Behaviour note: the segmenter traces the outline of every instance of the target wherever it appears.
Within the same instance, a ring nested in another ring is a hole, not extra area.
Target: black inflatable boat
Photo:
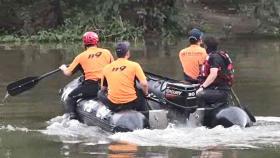
[[[242,106],[236,106],[233,101],[226,104],[218,105],[214,105],[211,107],[203,108],[197,107],[195,92],[199,85],[189,84],[182,83],[176,80],[171,79],[150,73],[146,72],[149,86],[149,94],[147,99],[150,110],[143,113],[131,110],[116,113],[112,113],[108,108],[96,99],[80,100],[77,103],[77,107],[76,111],[79,121],[80,121],[88,125],[98,126],[107,131],[112,132],[121,132],[132,131],[138,129],[150,128],[153,129],[159,129],[166,128],[169,123],[184,124],[191,127],[204,126],[211,128],[220,125],[225,127],[229,127],[233,125],[237,125],[243,127],[250,127],[255,121],[255,119],[248,109]],[[67,113],[67,105],[65,105],[65,100],[66,102],[69,93],[82,83],[82,77],[80,77],[67,84],[63,89],[61,99],[65,106],[65,110]]]

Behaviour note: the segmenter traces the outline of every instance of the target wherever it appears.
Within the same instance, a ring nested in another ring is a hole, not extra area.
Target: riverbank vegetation
[[[9,10],[14,17],[0,17],[3,19],[2,24],[6,21],[6,22],[0,31],[0,41],[4,42],[19,41],[29,41],[52,42],[57,41],[62,42],[80,40],[83,33],[87,31],[94,31],[98,33],[102,40],[124,40],[122,39],[137,41],[143,39],[145,35],[158,34],[156,35],[171,36],[180,32],[174,18],[176,15],[175,0],[154,0],[146,1],[132,0],[134,1],[122,0],[115,1],[107,0],[97,0],[93,1],[87,0],[80,1],[76,0],[61,0],[39,1],[27,0],[27,3],[18,3],[19,0],[6,0],[6,6],[12,6]],[[6,7],[3,4],[2,9]]]
[[[264,0],[248,0],[244,1],[236,0],[227,1],[209,0],[176,0],[114,0],[97,0],[93,1],[89,0],[51,0],[47,1],[41,0],[1,0],[0,5],[0,42],[7,42],[23,41],[32,42],[68,42],[80,40],[83,33],[87,31],[94,31],[98,33],[102,40],[113,41],[122,40],[141,41],[148,38],[160,37],[172,41],[176,36],[185,35],[190,28],[194,27],[198,27],[204,30],[216,30],[221,28],[207,24],[207,17],[201,17],[200,10],[204,11],[221,9],[228,13],[236,15],[242,12],[254,17],[258,22],[258,27],[245,32],[250,33],[257,30],[255,33],[259,33],[270,34],[274,36],[279,36],[280,3],[272,0],[262,1]],[[198,10],[194,10],[192,6],[198,6]]]

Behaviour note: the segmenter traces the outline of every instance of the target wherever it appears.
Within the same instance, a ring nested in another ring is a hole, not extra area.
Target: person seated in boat
[[[225,51],[217,50],[218,46],[218,41],[216,38],[209,36],[204,39],[204,44],[205,44],[208,55],[208,56],[206,60],[201,68],[200,75],[201,84],[199,88],[196,92],[197,97],[198,101],[198,104],[203,107],[204,106],[218,105],[217,103],[221,103],[220,106],[221,105],[227,102],[231,86],[232,86],[233,76],[233,67],[232,62],[228,55]]]
[[[183,68],[184,74],[184,80],[188,82],[193,84],[198,83],[197,77],[199,76],[199,69],[205,60],[207,56],[206,50],[202,47],[201,46],[203,33],[199,30],[195,28],[189,32],[189,37],[188,37],[190,45],[186,48],[182,49],[179,53],[179,57],[181,64]]]
[[[76,112],[75,114],[76,104],[77,100],[82,98],[84,99],[97,97],[98,90],[100,89],[100,82],[102,75],[102,69],[108,64],[115,60],[114,59],[110,51],[106,49],[100,48],[97,46],[99,41],[98,35],[94,32],[86,32],[82,38],[85,49],[86,50],[76,56],[72,63],[68,67],[64,64],[60,66],[60,68],[66,76],[70,76],[78,70],[82,72],[84,76],[84,80],[82,84],[71,92],[67,101],[68,112],[70,113],[70,119],[76,119]]]
[[[101,81],[101,91],[99,91],[98,97],[102,103],[106,105],[110,110],[114,112],[118,112],[123,110],[127,110],[131,109],[139,111],[147,111],[147,103],[143,95],[148,95],[148,84],[144,73],[140,65],[137,63],[129,60],[130,57],[129,44],[128,42],[119,42],[116,47],[116,55],[118,59],[106,66],[103,70],[103,74],[104,76]],[[142,89],[140,90],[136,88],[136,80],[138,80]]]

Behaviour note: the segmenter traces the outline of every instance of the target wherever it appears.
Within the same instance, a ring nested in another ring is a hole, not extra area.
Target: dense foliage
[[[176,15],[174,4],[176,0],[118,0],[114,1],[110,0],[97,0],[93,1],[89,0],[85,0],[81,1],[77,0],[52,0],[48,3],[55,3],[56,7],[56,12],[61,11],[63,16],[56,14],[57,19],[63,18],[63,22],[56,21],[58,25],[49,27],[49,24],[37,26],[34,21],[39,21],[38,23],[46,20],[40,21],[38,15],[42,9],[41,7],[47,6],[45,2],[28,0],[24,5],[21,0],[8,0],[0,3],[12,6],[10,9],[17,18],[23,23],[21,27],[15,27],[10,30],[0,30],[2,35],[0,40],[5,42],[12,41],[67,41],[80,40],[82,34],[86,31],[95,31],[99,33],[103,40],[117,40],[121,39],[132,40],[141,40],[145,34],[155,34],[169,37],[177,33],[179,29],[174,19]],[[37,15],[33,13],[38,11]],[[53,20],[54,16],[51,17]]]
[[[189,3],[198,3],[205,8],[216,9],[220,9],[233,12],[235,14],[242,12],[258,19],[260,24],[256,33],[269,33],[275,35],[279,35],[279,20],[280,15],[279,10],[280,6],[279,1],[269,0],[183,0],[93,0],[27,0],[0,0],[0,41],[4,42],[23,41],[56,42],[66,42],[80,40],[83,33],[87,31],[96,31],[100,36],[103,41],[106,40],[112,41],[117,40],[128,40],[141,41],[145,39],[163,37],[171,42],[174,37],[186,33],[193,26],[200,27],[205,31],[213,30],[199,15],[199,11],[195,12],[188,10]]]

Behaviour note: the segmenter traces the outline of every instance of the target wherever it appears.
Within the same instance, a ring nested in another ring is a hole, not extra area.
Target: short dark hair
[[[190,44],[197,44],[198,42],[199,41],[193,38],[190,38],[189,40]]]
[[[119,42],[116,47],[116,54],[118,58],[121,58],[125,57],[125,56],[127,53],[129,49],[130,44],[128,43],[130,42]]]
[[[207,53],[213,52],[211,51],[216,51],[218,49],[218,45],[219,43],[217,39],[215,37],[211,36],[208,36],[204,38],[203,42],[207,48],[206,47]]]

